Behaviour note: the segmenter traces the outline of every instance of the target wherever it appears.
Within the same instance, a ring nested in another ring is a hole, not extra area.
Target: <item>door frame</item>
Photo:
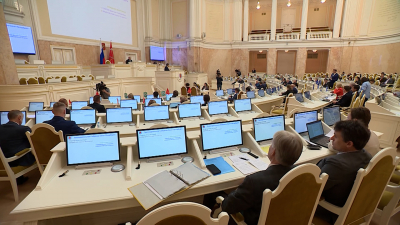
[[[54,49],[71,50],[73,51],[74,63],[77,64],[77,62],[75,47],[61,46],[54,45],[50,45],[51,53],[52,61],[55,61],[54,54]],[[64,59],[63,57],[63,64],[65,64]]]

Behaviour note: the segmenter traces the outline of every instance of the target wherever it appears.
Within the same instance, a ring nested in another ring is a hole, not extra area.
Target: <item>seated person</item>
[[[354,93],[356,93],[356,97],[358,97],[360,93],[359,90],[360,90],[360,86],[358,84],[354,83],[350,83],[351,91]]]
[[[315,78],[315,83],[316,85],[320,85],[321,82],[320,81],[318,78]]]
[[[175,91],[174,89],[172,97],[178,97],[179,93],[176,89]]]
[[[188,96],[191,92],[190,84],[188,83],[185,84],[187,90]]]
[[[385,86],[388,85],[386,86],[393,87],[393,85],[395,81],[393,78],[393,75],[389,75],[389,79],[385,82]]]
[[[350,106],[353,94],[353,93],[350,86],[345,86],[344,89],[344,95],[338,100],[334,100],[332,101],[333,105],[339,105],[341,107],[348,107]]]
[[[322,85],[325,89],[326,88],[328,87],[329,89],[329,83],[327,78],[325,78]]]
[[[155,100],[151,100],[149,101],[147,106],[159,106],[158,102],[157,104]]]
[[[262,88],[261,85],[257,79],[255,85],[256,89],[261,89]]]
[[[280,94],[282,96],[286,96],[287,97],[290,93],[294,93],[293,90],[292,85],[289,84],[285,87],[287,87],[287,91]]]
[[[246,89],[246,93],[247,92],[251,91],[251,87],[249,86],[247,87],[246,87],[245,91]]]
[[[70,114],[70,109],[68,109],[68,101],[64,98],[60,98],[62,99],[58,99],[60,100],[58,101],[63,103],[67,106],[66,110],[66,114]]]
[[[266,90],[268,87],[266,83],[266,81],[262,81],[261,88],[264,90]]]
[[[206,95],[203,95],[203,98],[204,104],[201,105],[203,106],[207,106],[208,102],[210,102],[210,97],[207,93]]]
[[[153,97],[155,98],[159,98],[159,93],[156,91],[153,92]]]
[[[209,85],[206,83],[205,82],[201,90],[209,90]]]
[[[20,152],[25,149],[30,148],[30,144],[25,132],[32,130],[27,126],[22,126],[23,117],[23,113],[18,110],[13,110],[8,113],[8,118],[9,122],[0,126],[0,146],[2,151],[6,158],[12,157],[16,154]],[[22,157],[14,161],[9,163],[10,167],[24,166],[25,167],[31,166],[35,161],[34,155],[30,152]],[[21,176],[17,178],[17,184],[21,184],[25,182],[29,178]]]
[[[180,98],[180,103],[182,104],[187,102],[188,100],[186,97],[182,96]]]
[[[128,94],[128,99],[134,99],[134,95],[131,93]]]
[[[45,121],[44,122],[54,127],[56,131],[62,130],[64,136],[68,134],[76,134],[83,133],[86,131],[76,125],[75,121],[71,121],[65,120],[66,108],[65,104],[60,102],[58,102],[53,105],[52,113],[53,111],[54,116],[51,120]],[[95,95],[99,96],[100,99],[100,95]]]
[[[104,106],[100,104],[101,100],[100,102],[100,97],[99,95],[95,95],[93,98],[93,103],[88,105],[89,106],[94,109],[99,113],[106,113],[106,110]]]
[[[228,98],[228,101],[232,103],[234,100],[238,99],[238,97],[240,90],[239,88],[235,88],[235,93],[232,97]]]
[[[256,69],[254,68],[252,71],[252,73],[256,73]]]
[[[337,96],[336,98],[337,100],[340,99],[340,98],[343,94],[343,88],[341,83],[339,83],[335,86],[337,87],[332,91],[330,92],[336,94]]]
[[[298,90],[294,84],[291,84],[293,92],[293,94],[297,94],[298,92]]]
[[[198,85],[195,81],[193,84],[193,88],[194,86],[195,88],[200,89],[200,85]]]
[[[335,124],[334,131],[334,135],[331,137],[333,149],[337,150],[338,154],[333,155],[319,161],[316,165],[321,168],[321,173],[327,173],[329,176],[321,197],[325,198],[326,201],[338,207],[343,207],[352,189],[358,170],[366,167],[372,158],[370,154],[363,149],[366,145],[370,137],[370,131],[366,128],[362,122],[351,120],[340,121]],[[314,216],[321,218],[330,224],[334,224],[338,216],[328,211],[319,205]]]
[[[206,195],[205,194],[203,204],[211,208],[214,204],[216,196],[222,196],[225,198],[221,205],[222,211],[229,213],[227,214],[243,213],[245,223],[250,224],[257,224],[260,214],[264,190],[268,189],[273,191],[278,187],[280,179],[294,167],[293,165],[299,158],[303,149],[303,145],[301,139],[296,135],[287,131],[279,131],[274,134],[272,143],[269,149],[268,156],[270,163],[267,169],[250,175],[246,176],[243,182],[239,185],[237,189],[232,192],[228,195],[224,192],[220,192]]]
[[[294,78],[293,83],[296,87],[297,88],[298,88],[298,84],[296,78],[295,80]]]

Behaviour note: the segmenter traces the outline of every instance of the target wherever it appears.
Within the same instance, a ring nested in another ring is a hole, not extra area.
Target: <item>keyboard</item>
[[[312,140],[310,141],[321,146],[328,148],[328,144],[330,140],[330,138],[325,136],[321,137],[315,138]]]

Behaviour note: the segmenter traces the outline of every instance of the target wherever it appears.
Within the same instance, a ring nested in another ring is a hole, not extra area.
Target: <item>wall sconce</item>
[[[327,1],[325,0],[321,0],[321,3],[325,3]]]
[[[314,53],[318,51],[316,50],[312,50]]]
[[[256,8],[257,10],[260,9],[260,4],[258,0]]]
[[[259,53],[262,53],[264,51],[260,50],[259,49]]]
[[[288,0],[287,7],[290,7],[291,5],[291,4],[290,0]]]
[[[290,51],[289,50],[285,50],[286,53]]]

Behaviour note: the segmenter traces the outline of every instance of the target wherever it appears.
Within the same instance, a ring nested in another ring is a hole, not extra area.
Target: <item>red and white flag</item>
[[[113,52],[112,45],[112,41],[110,41],[110,49],[109,56],[109,60],[111,64],[115,64]]]

